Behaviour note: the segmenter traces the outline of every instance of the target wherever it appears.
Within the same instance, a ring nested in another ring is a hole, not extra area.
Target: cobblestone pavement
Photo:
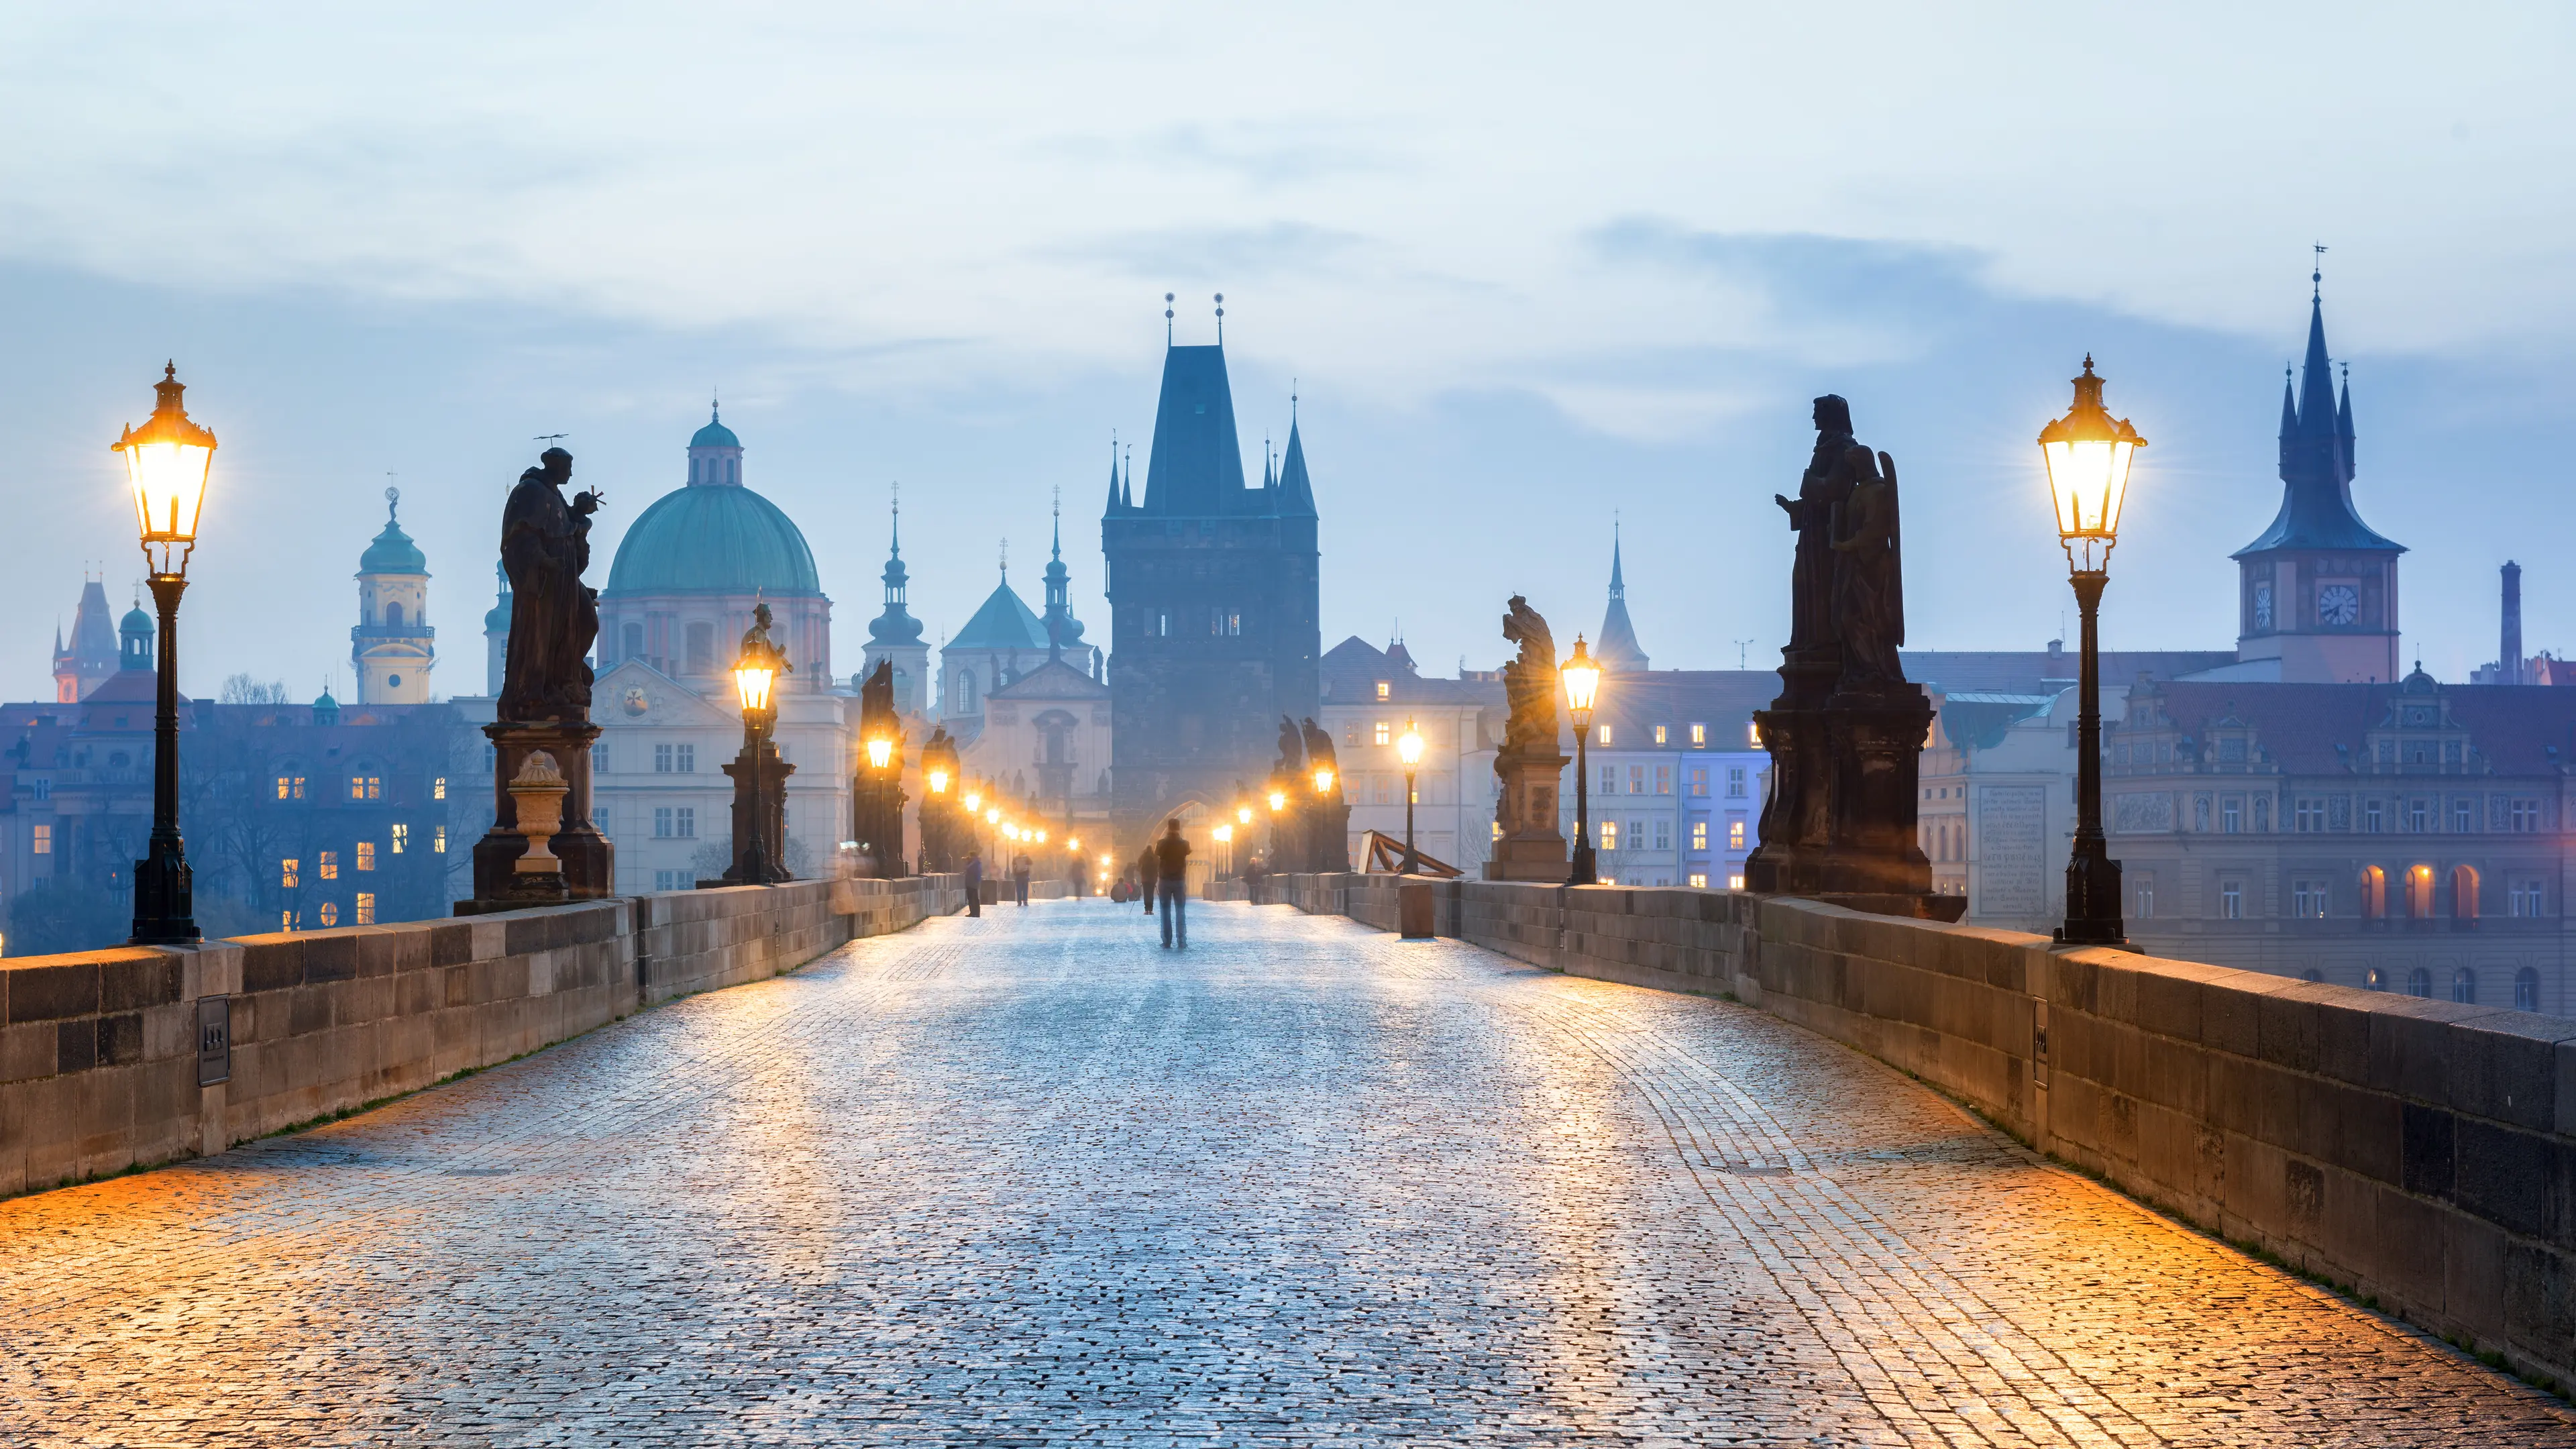
[[[1738,1006],[1539,973],[1455,942],[1414,943],[1281,909],[1201,905],[1188,954],[1159,951],[1138,912],[1092,902],[1042,904],[858,943],[793,977],[690,999],[351,1121],[177,1168],[0,1203],[0,1444],[957,1444],[2576,1445],[2576,1422],[2557,1404],[2033,1158],[1870,1060]]]

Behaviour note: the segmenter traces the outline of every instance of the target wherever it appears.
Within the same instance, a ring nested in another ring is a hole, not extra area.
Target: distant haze
[[[2559,7],[2022,9],[1655,6],[933,7],[442,6],[71,7],[13,12],[0,58],[0,421],[13,550],[0,578],[0,691],[41,698],[51,631],[95,559],[121,609],[140,562],[107,446],[171,356],[223,447],[189,603],[184,688],[206,693],[233,671],[346,691],[355,558],[381,523],[389,472],[432,570],[442,693],[477,692],[500,493],[557,431],[608,498],[594,582],[628,521],[683,477],[683,446],[719,387],[755,485],[807,530],[837,609],[836,667],[854,669],[877,601],[889,484],[902,480],[913,610],[937,640],[991,589],[1000,538],[1032,603],[1059,485],[1078,616],[1106,643],[1096,531],[1114,430],[1145,457],[1170,290],[1180,341],[1210,341],[1220,290],[1248,475],[1264,434],[1284,442],[1294,378],[1324,527],[1324,640],[1402,632],[1427,669],[1494,663],[1504,596],[1526,592],[1566,639],[1599,626],[1614,508],[1625,523],[1630,612],[1658,667],[1771,662],[1785,624],[1786,538],[1769,495],[1793,487],[1815,391],[1849,394],[1862,438],[1894,454],[1906,492],[1913,646],[2039,647],[2071,612],[2032,441],[2088,349],[2147,438],[2104,623],[2118,647],[2227,647],[2235,632],[2231,553],[2270,520],[2281,368],[2303,341],[2313,242],[2322,242],[2329,340],[2352,367],[2363,517],[2402,544],[2405,648],[2446,679],[2494,657],[2496,564],[2524,562],[2528,648],[2576,649],[2576,582],[2545,544],[2566,537],[2576,104],[2560,76],[2576,23]]]

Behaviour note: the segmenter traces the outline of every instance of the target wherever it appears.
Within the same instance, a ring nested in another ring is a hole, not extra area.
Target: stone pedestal
[[[1932,723],[1932,707],[1918,692],[1879,696],[1833,696],[1815,707],[1779,706],[1754,715],[1764,746],[1773,759],[1772,791],[1762,814],[1760,844],[1746,863],[1747,887],[1753,891],[1804,896],[1930,897],[1931,867],[1917,840],[1919,755]]]
[[[1559,789],[1567,757],[1551,749],[1543,753],[1501,752],[1494,763],[1501,789],[1495,818],[1503,830],[1482,873],[1487,880],[1565,883],[1569,872],[1568,844],[1559,827]]]
[[[454,914],[471,915],[570,900],[600,899],[614,894],[613,845],[592,824],[591,746],[602,730],[588,721],[535,723],[501,722],[482,727],[495,749],[495,825],[472,848],[473,899],[456,903]],[[517,778],[529,754],[549,753],[564,778],[563,829],[550,840],[551,853],[561,860],[561,872],[520,873],[516,865],[529,844],[518,828],[517,804],[507,784]]]
[[[783,760],[772,739],[764,734],[756,746],[748,745],[720,769],[736,784],[730,811],[734,860],[720,879],[697,882],[701,889],[730,885],[783,883],[793,878],[785,863],[785,827],[786,779],[797,768]],[[759,880],[745,878],[746,846],[756,828],[764,848]],[[759,771],[756,790],[750,774],[756,759]]]
[[[1311,797],[1300,813],[1304,818],[1309,856],[1308,868],[1315,873],[1348,873],[1351,869],[1348,832],[1350,807],[1336,780],[1336,787],[1330,795],[1320,798]]]

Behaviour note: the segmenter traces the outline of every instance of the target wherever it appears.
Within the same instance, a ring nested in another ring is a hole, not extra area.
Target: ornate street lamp
[[[2147,444],[2126,419],[2112,419],[2102,402],[2104,380],[2096,376],[2088,353],[2082,375],[2073,380],[2074,398],[2069,414],[2046,425],[2039,437],[2081,620],[2077,786],[2079,814],[2067,875],[2066,917],[2055,938],[2068,945],[2125,946],[2119,863],[2109,857],[2101,820],[2101,756],[2097,619],[2134,453]]]
[[[1559,667],[1567,695],[1569,712],[1577,739],[1577,839],[1573,851],[1568,884],[1577,886],[1597,884],[1596,860],[1588,818],[1588,742],[1589,728],[1602,671],[1587,653],[1583,637],[1579,634],[1572,656]]]
[[[768,782],[768,757],[775,752],[771,740],[776,718],[774,687],[778,676],[793,669],[769,638],[770,610],[763,602],[754,608],[755,627],[746,633],[741,654],[733,668],[744,723],[744,745],[738,761],[726,770],[735,777],[735,860],[721,880],[729,884],[771,884],[788,879],[768,838],[774,809]]]
[[[1405,734],[1398,741],[1399,756],[1403,764],[1406,787],[1406,818],[1405,849],[1402,874],[1416,874],[1418,862],[1415,840],[1415,788],[1418,766],[1424,751],[1424,742],[1414,722],[1408,718]]]
[[[1212,838],[1218,843],[1227,846],[1225,867],[1220,873],[1221,878],[1230,878],[1232,874],[1232,857],[1231,844],[1235,828],[1230,824],[1220,824],[1213,829]]]
[[[181,944],[202,938],[193,916],[192,877],[177,820],[176,616],[196,535],[216,437],[187,417],[181,399],[186,387],[175,380],[175,363],[169,363],[156,389],[156,410],[141,428],[127,426],[112,449],[123,455],[137,510],[140,542],[158,615],[154,817],[146,858],[135,862],[133,944]]]

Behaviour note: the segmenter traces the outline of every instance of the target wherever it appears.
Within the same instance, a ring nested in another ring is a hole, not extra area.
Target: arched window
[[[399,629],[404,623],[404,612],[400,603],[388,603],[385,608],[385,626],[390,629]]]
[[[739,484],[739,460],[727,460],[725,464],[726,476],[726,481],[731,484]]]
[[[977,700],[975,678],[970,670],[960,670],[956,682],[954,713],[970,713],[975,710]]]
[[[715,654],[715,630],[713,624],[704,622],[690,622],[685,629],[687,668],[691,675],[702,675],[715,672],[717,665]]]
[[[2421,920],[2430,919],[2434,914],[2434,871],[2428,864],[2418,864],[2408,869],[2405,879],[2407,916],[2411,919]]]
[[[2359,878],[2359,914],[2365,920],[2382,919],[2387,915],[2386,881],[2383,869],[2375,865],[2364,867]]]
[[[2534,969],[2526,967],[2516,971],[2514,979],[2514,1010],[2537,1013],[2540,1009],[2538,973]]]
[[[2301,972],[2301,980],[2311,983],[2321,983],[2324,979],[2321,970],[2312,967]]]
[[[2468,865],[2462,864],[2454,867],[2450,875],[2452,896],[2451,915],[2455,921],[2475,921],[2480,915],[2480,879],[2475,869]]]
[[[2409,971],[2407,979],[2407,993],[2418,998],[2430,998],[2432,989],[2430,973],[2426,968],[2418,967]]]
[[[2475,971],[2462,966],[2453,970],[2451,982],[2451,998],[2455,1003],[2474,1004],[2477,999],[2477,987]]]
[[[703,482],[703,461],[692,457],[689,464],[690,470],[689,484],[696,485]]]
[[[2382,993],[2388,989],[2388,980],[2383,970],[2378,967],[2366,968],[2364,985],[2366,990]]]
[[[644,644],[645,634],[643,624],[635,622],[629,622],[622,626],[623,658],[640,658],[645,652]]]

